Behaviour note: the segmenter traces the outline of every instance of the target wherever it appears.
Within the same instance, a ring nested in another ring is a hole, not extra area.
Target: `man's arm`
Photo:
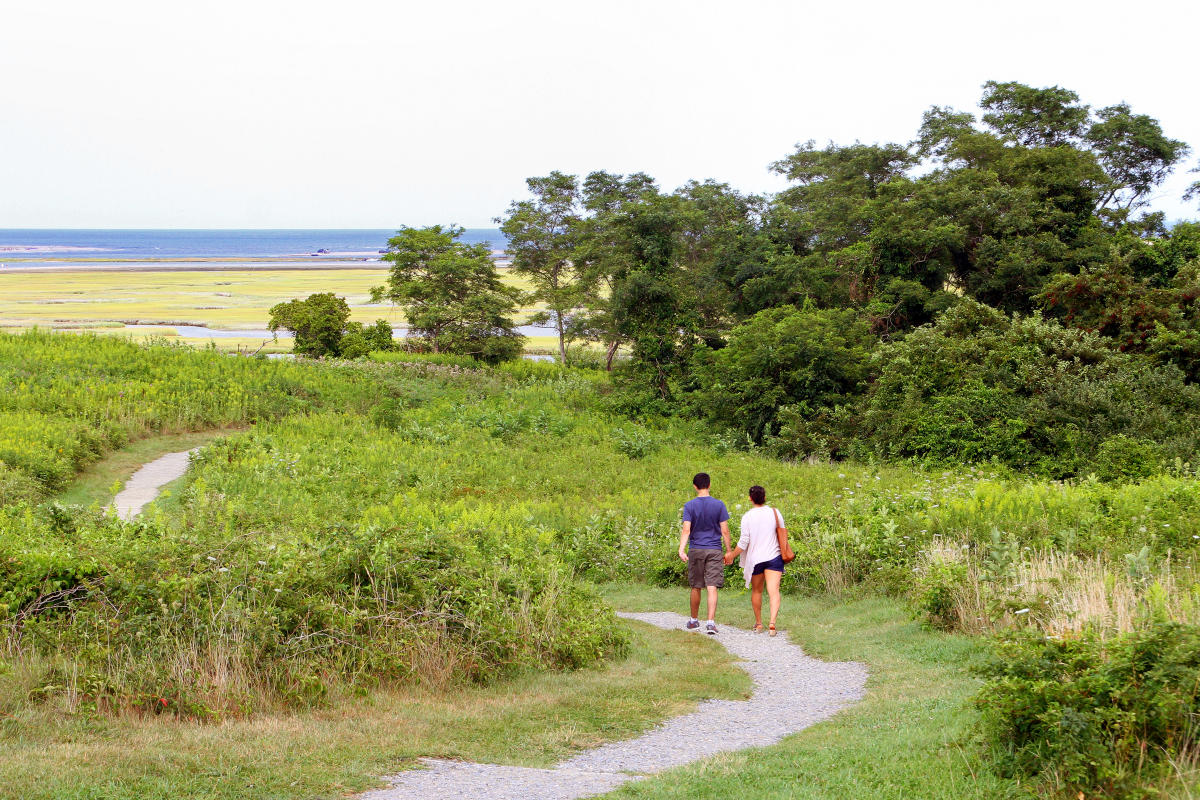
[[[720,524],[721,538],[724,551],[729,551],[731,548],[731,536],[729,526],[727,521],[722,521]]]
[[[685,563],[688,559],[686,550],[691,528],[691,521],[685,521],[683,522],[678,555]]]

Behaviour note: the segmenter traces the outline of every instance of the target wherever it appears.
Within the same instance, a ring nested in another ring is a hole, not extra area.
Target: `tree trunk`
[[[606,357],[606,371],[611,372],[614,358],[619,345],[618,340],[613,340],[608,347]]]
[[[566,349],[564,331],[563,315],[561,311],[556,311],[555,314],[557,331],[558,333],[559,346],[560,364],[566,366]]]

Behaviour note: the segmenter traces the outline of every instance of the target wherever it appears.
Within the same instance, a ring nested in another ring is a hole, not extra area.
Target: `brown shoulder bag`
[[[790,563],[796,558],[795,554],[789,546],[787,536],[787,529],[783,527],[781,517],[776,509],[772,508],[776,519],[776,533],[782,560],[785,563]]]

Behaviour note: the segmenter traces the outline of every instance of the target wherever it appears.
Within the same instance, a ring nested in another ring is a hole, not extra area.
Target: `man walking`
[[[724,503],[710,495],[710,476],[702,472],[694,476],[693,483],[697,495],[683,507],[683,522],[678,556],[688,565],[688,578],[691,589],[690,606],[691,614],[685,628],[695,630],[701,626],[698,617],[702,588],[707,590],[707,621],[704,628],[709,635],[717,633],[715,618],[717,603],[717,590],[724,585],[724,551],[730,548],[729,514]]]

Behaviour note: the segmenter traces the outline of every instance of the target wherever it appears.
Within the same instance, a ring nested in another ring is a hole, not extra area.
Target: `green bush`
[[[1118,434],[1103,441],[1098,449],[1094,462],[1095,474],[1102,480],[1110,482],[1123,482],[1147,478],[1161,470],[1166,460],[1160,447],[1153,442]]]
[[[1028,777],[1069,795],[1139,798],[1155,795],[1146,785],[1166,771],[1168,760],[1200,744],[1200,628],[1159,622],[1140,631],[1107,640],[1090,633],[1075,638],[1051,639],[1030,633],[1012,636],[998,644],[993,658],[977,670],[987,681],[974,701],[980,712],[979,734],[994,765],[1003,775]]]
[[[868,355],[874,340],[868,324],[853,311],[784,307],[762,311],[731,331],[727,346],[714,352],[701,348],[694,361],[694,386],[689,402],[695,413],[747,434],[756,443],[780,433],[780,409],[788,408],[806,417],[847,402],[860,392],[868,375]]]
[[[1136,457],[1127,445],[1121,449],[1143,471],[1150,461],[1146,447],[1158,447],[1164,460],[1176,458],[1191,462],[1200,446],[1200,387],[1187,384],[1178,368],[1156,364],[1149,356],[1117,352],[1098,336],[1035,317],[1013,317],[972,301],[964,301],[942,315],[935,325],[924,327],[876,351],[878,375],[861,406],[860,447],[886,459],[915,459],[943,465],[995,461],[1012,468],[1057,478],[1087,473],[1104,443],[1117,435],[1144,442]],[[1119,470],[1133,464],[1112,445],[1101,460]]]
[[[966,582],[967,568],[965,563],[955,563],[939,562],[931,565],[916,577],[911,593],[915,609],[926,625],[941,630],[952,630],[957,623],[956,602],[956,593]]]

